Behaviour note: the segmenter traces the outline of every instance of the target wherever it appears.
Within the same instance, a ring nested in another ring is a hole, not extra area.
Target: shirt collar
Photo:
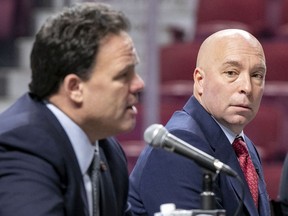
[[[54,105],[50,103],[46,103],[46,105],[56,117],[64,129],[68,136],[73,148],[77,158],[81,171],[82,175],[84,175],[87,171],[92,161],[94,154],[95,145],[90,142],[88,137],[82,129],[63,112],[58,108]]]
[[[231,144],[232,144],[237,136],[242,136],[244,140],[244,132],[242,131],[241,130],[240,134],[236,134],[226,127],[221,124],[212,116],[212,117],[220,127],[228,139]]]

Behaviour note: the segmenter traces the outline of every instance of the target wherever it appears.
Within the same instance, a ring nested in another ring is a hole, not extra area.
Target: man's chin
[[[136,120],[134,119],[129,121],[128,121],[121,127],[122,129],[120,130],[124,133],[127,133],[133,131],[136,125]]]

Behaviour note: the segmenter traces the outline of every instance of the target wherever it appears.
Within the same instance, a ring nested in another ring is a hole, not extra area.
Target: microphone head
[[[153,124],[146,129],[144,133],[144,140],[151,145],[155,147],[160,147],[163,143],[167,133],[168,133],[166,128],[163,125],[159,124]]]

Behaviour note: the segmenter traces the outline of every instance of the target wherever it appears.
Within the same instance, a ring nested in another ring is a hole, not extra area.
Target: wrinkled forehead
[[[215,51],[217,55],[221,56],[223,60],[229,58],[227,59],[232,58],[239,59],[239,61],[247,59],[253,60],[254,64],[261,65],[265,68],[266,62],[264,52],[262,47],[260,43],[254,38],[247,34],[242,34],[244,35],[231,35],[233,36],[226,38],[228,39],[223,38],[223,39],[220,43],[221,49],[217,49],[217,47]]]
[[[237,57],[238,56],[246,56],[255,57],[259,60],[259,64],[263,64],[265,67],[265,57],[263,49],[261,45],[257,39],[253,36],[247,32],[243,31],[244,32],[238,32],[228,31],[226,32],[221,32],[210,37],[203,43],[199,51],[197,62],[197,67],[204,67],[212,64],[216,61],[220,61],[231,56]]]
[[[133,62],[133,64],[138,64],[140,61],[137,51],[133,42],[132,38],[126,33],[126,36],[123,38],[125,38],[123,42],[123,55],[125,52],[127,56],[130,56]]]
[[[137,64],[139,61],[139,57],[138,55],[132,39],[129,35],[128,33],[123,31],[116,35],[114,34],[109,35],[104,38],[100,46],[100,50],[102,53],[102,55],[108,55],[112,57],[119,58],[120,58],[126,61],[129,61],[130,64]]]
[[[224,52],[226,50],[230,51],[228,50],[235,48],[242,50],[246,50],[252,52],[258,53],[263,55],[264,53],[261,44],[256,39],[249,37],[242,37],[242,35],[232,35],[229,37],[225,37],[219,38],[218,42],[217,44],[217,39],[215,44],[214,42],[214,46],[219,47],[219,46],[223,48]],[[222,50],[220,49],[219,49],[220,51]]]

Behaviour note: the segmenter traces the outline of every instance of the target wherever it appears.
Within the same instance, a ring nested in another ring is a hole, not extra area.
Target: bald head
[[[246,31],[234,29],[220,31],[213,34],[204,41],[199,50],[196,67],[194,71],[194,88],[193,93],[195,97],[208,113],[209,113],[219,122],[237,134],[243,129],[245,125],[253,119],[258,111],[264,89],[266,70],[265,56],[260,42],[252,35]]]
[[[263,55],[264,59],[265,59],[262,47],[258,40],[254,36],[248,32],[243,30],[237,29],[225,29],[227,30],[222,30],[215,33],[208,37],[202,44],[200,48],[198,53],[196,66],[204,69],[214,63],[215,60],[218,61],[220,55],[224,54],[225,49],[229,49],[234,47],[238,45],[241,46],[241,44],[248,44],[256,50],[259,51],[259,55]]]

